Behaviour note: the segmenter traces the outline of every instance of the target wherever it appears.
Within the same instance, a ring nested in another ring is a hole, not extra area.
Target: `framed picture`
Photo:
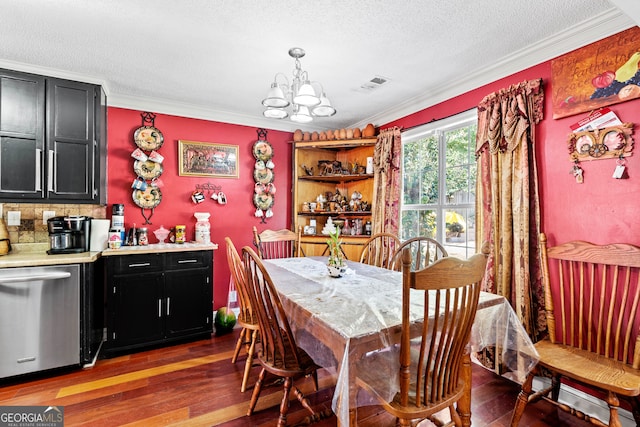
[[[238,159],[239,147],[235,145],[180,140],[178,141],[179,157],[179,176],[200,176],[226,178],[238,178],[239,174]]]

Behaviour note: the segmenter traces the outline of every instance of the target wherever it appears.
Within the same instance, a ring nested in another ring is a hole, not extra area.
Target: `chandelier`
[[[300,60],[305,54],[304,49],[294,47],[289,50],[289,55],[295,59],[295,68],[293,72],[293,79],[291,83],[283,73],[277,73],[265,99],[262,100],[262,104],[267,107],[263,114],[267,118],[283,119],[289,116],[292,121],[300,123],[310,123],[314,117],[331,117],[337,112],[332,106],[323,89],[321,84],[315,81],[310,82],[307,71],[302,71]],[[293,107],[291,113],[285,109],[289,106]],[[316,91],[313,85],[317,86],[320,91]],[[280,82],[277,80],[281,77]]]

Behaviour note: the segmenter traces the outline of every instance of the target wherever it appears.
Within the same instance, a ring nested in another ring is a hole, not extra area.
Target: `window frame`
[[[436,211],[436,240],[446,248],[459,247],[464,253],[465,258],[474,254],[477,248],[474,236],[466,236],[463,246],[449,244],[446,240],[445,212],[449,210],[459,210],[464,209],[473,212],[475,208],[475,197],[466,203],[455,203],[447,202],[446,189],[446,150],[447,142],[445,136],[448,131],[466,127],[477,123],[477,109],[473,108],[458,114],[436,121],[412,128],[402,133],[401,170],[401,187],[403,194],[399,203],[400,208],[399,229],[399,235],[403,236],[404,232],[402,228],[402,216],[405,211]],[[405,177],[404,168],[404,154],[405,144],[409,144],[417,140],[430,137],[435,135],[437,137],[438,151],[438,199],[436,203],[422,204],[424,203],[405,205],[404,200]],[[474,186],[469,190],[475,192],[475,184],[476,176],[470,176],[474,181]]]

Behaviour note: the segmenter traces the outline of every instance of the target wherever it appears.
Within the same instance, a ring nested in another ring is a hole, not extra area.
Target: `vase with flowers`
[[[326,241],[329,249],[328,269],[330,277],[341,277],[346,271],[346,262],[341,247],[342,240],[340,238],[340,228],[337,227],[329,233],[329,239]]]

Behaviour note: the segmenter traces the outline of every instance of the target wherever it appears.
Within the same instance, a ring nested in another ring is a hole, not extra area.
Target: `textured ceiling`
[[[1,0],[0,5],[0,66],[103,84],[107,89],[110,105],[285,130],[302,127],[287,120],[264,119],[261,103],[277,71],[290,76],[295,63],[288,55],[289,47],[302,46],[308,54],[300,61],[312,80],[319,80],[339,113],[330,118],[317,119],[306,129],[326,129],[387,122],[635,25],[624,4],[631,0],[563,0],[513,1],[432,0],[428,1],[356,0],[299,1],[223,0]],[[389,81],[373,91],[361,87],[378,75]]]

